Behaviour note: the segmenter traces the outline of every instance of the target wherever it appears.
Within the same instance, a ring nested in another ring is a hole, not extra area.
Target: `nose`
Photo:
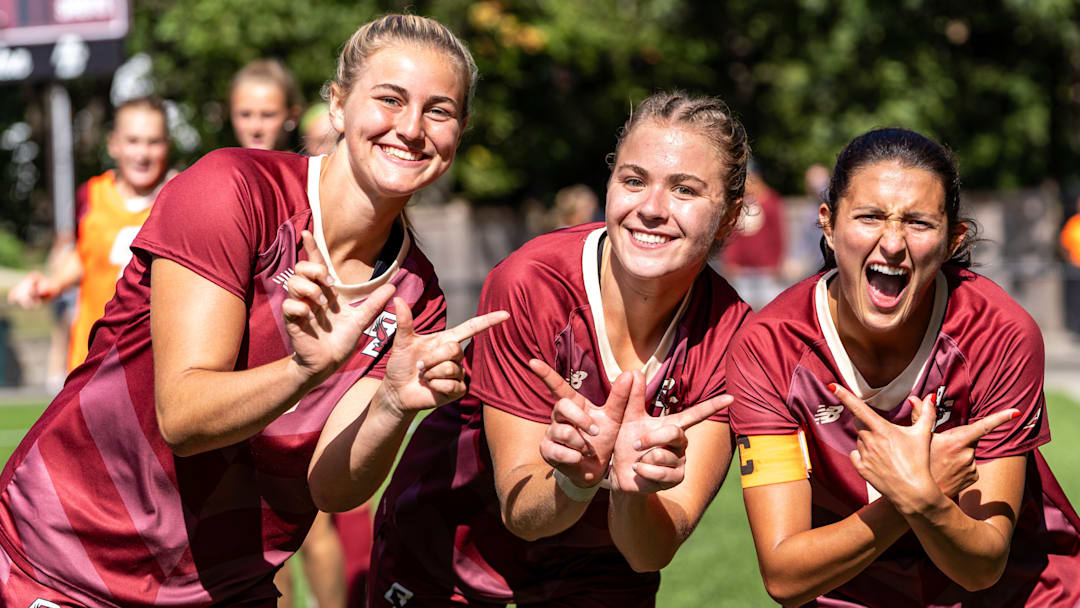
[[[906,236],[904,232],[904,227],[902,222],[897,220],[890,220],[885,222],[879,241],[879,246],[883,254],[888,258],[903,257],[906,246]]]
[[[669,211],[667,197],[663,188],[659,187],[651,187],[646,191],[644,199],[638,206],[637,213],[642,220],[648,222],[663,223],[667,219]]]
[[[405,111],[400,114],[396,126],[397,132],[406,143],[414,143],[421,142],[423,138],[423,123],[422,121],[423,109],[420,105],[409,106]]]

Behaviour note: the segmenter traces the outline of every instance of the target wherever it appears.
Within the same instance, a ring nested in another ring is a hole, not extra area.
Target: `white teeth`
[[[631,234],[634,239],[645,244],[662,244],[671,240],[670,237],[660,235],[631,231]]]
[[[386,146],[380,146],[381,148],[387,155],[404,160],[408,160],[412,161],[419,160],[424,156],[420,153],[414,153],[394,147]]]
[[[882,274],[893,276],[906,276],[909,272],[902,268],[889,266],[887,265],[873,263],[875,264],[870,264],[869,269]]]

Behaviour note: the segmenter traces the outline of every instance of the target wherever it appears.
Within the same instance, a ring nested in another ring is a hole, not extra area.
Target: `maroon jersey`
[[[749,322],[737,338],[727,365],[736,402],[730,408],[732,429],[741,437],[805,433],[809,456],[814,528],[837,522],[880,496],[855,470],[848,456],[856,447],[855,418],[826,387],[829,383],[843,384],[890,422],[909,426],[912,407],[905,397],[936,393],[937,415],[935,430],[940,432],[1009,408],[1017,408],[1021,415],[984,436],[975,447],[978,461],[1027,454],[1026,487],[1006,570],[998,583],[986,590],[970,594],[939,571],[923,551],[913,533],[907,533],[859,575],[815,601],[820,606],[880,606],[1075,606],[1080,605],[1080,520],[1036,448],[1050,440],[1043,393],[1044,356],[1041,332],[1030,316],[993,282],[969,271],[947,266],[936,280],[932,317],[920,348],[909,366],[885,387],[870,387],[846,354],[828,309],[826,285],[833,273],[812,277],[790,288]]]
[[[283,285],[304,253],[299,232],[310,229],[326,256],[318,195],[319,161],[292,154],[231,149],[212,152],[165,187],[132,248],[134,254],[101,321],[95,326],[89,355],[16,450],[0,478],[0,545],[18,566],[42,583],[91,605],[199,606],[274,598],[273,573],[299,547],[316,512],[306,481],[306,470],[324,422],[339,399],[359,378],[382,378],[395,316],[385,310],[365,333],[352,357],[331,377],[256,435],[237,444],[188,457],[176,457],[162,440],[155,416],[150,320],[150,264],[154,255],[174,260],[243,300],[248,316],[234,369],[241,370],[275,361],[292,353],[280,305],[288,295]],[[356,303],[381,284],[390,282],[412,307],[420,332],[444,328],[446,307],[431,266],[404,233],[399,250],[389,254],[389,268],[366,283],[338,287]]]
[[[636,590],[650,599],[659,583],[658,573],[635,573],[614,546],[607,526],[608,492],[600,489],[579,521],[561,534],[531,542],[515,537],[502,524],[481,412],[484,403],[533,422],[550,423],[554,401],[545,385],[527,368],[531,357],[545,361],[592,403],[604,404],[614,379],[621,373],[607,340],[600,292],[598,258],[606,230],[596,223],[557,231],[533,240],[495,267],[486,280],[478,311],[509,310],[510,320],[474,338],[468,358],[471,380],[468,396],[440,408],[425,419],[410,442],[377,512],[374,563],[418,563],[424,572],[392,572],[387,576],[413,593],[412,582],[431,584],[474,600],[527,603],[605,589]],[[707,267],[696,279],[645,369],[652,415],[678,411],[721,394],[726,390],[723,358],[732,335],[750,310],[723,279]],[[372,589],[379,598],[386,590]],[[727,422],[725,414],[713,419]]]

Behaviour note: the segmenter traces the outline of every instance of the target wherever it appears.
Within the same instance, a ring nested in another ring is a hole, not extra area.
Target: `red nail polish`
[[[827,385],[827,389],[831,392],[835,393],[837,389],[837,385],[834,383],[830,383]]]
[[[929,396],[929,403],[934,406],[936,399],[936,394],[932,392]]]
[[[1019,417],[1020,417],[1021,413],[1020,411],[1015,411],[1011,414],[1010,419],[1015,419]]]

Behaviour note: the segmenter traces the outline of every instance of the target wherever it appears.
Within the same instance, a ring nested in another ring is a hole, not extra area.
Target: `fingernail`
[[[593,436],[598,435],[600,430],[598,426],[594,424],[589,427],[589,430],[590,434],[595,435]]]
[[[1015,419],[1021,416],[1021,412],[1017,410],[1018,411],[1015,411],[1011,414],[1010,419]]]
[[[634,450],[640,450],[641,448],[641,442],[642,441],[638,440],[634,442],[632,446]]]
[[[918,399],[914,396],[909,396],[908,399],[909,403],[914,407],[918,405]]]
[[[422,361],[418,361],[416,364],[417,369],[420,371],[424,371],[425,367],[425,363]]]
[[[637,471],[638,467],[638,463],[633,463],[632,465],[632,469],[635,473]]]
[[[325,294],[321,294],[319,298],[319,301],[322,306],[327,306],[328,304],[328,300]]]
[[[929,404],[934,405],[936,401],[936,394],[932,392],[929,396]]]
[[[835,393],[837,389],[837,385],[834,383],[830,383],[827,385],[827,389],[831,392]]]

